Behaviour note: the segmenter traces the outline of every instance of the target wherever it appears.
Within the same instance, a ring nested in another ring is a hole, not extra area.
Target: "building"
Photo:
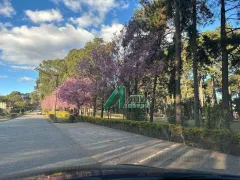
[[[30,93],[26,93],[24,94],[20,94],[20,95],[23,101],[24,100],[29,100],[30,96]]]
[[[6,110],[7,109],[7,105],[6,102],[0,102],[0,109]]]

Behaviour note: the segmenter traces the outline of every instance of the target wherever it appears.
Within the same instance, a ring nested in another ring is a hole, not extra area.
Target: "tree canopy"
[[[240,3],[236,0],[219,0],[220,9],[213,0],[188,0],[184,1],[174,0],[140,0],[141,7],[136,9],[133,15],[123,28],[120,34],[116,35],[110,42],[105,42],[100,38],[96,38],[80,49],[72,49],[64,59],[46,60],[38,66],[39,77],[36,82],[35,92],[31,95],[37,102],[36,93],[46,107],[52,108],[51,101],[57,92],[64,106],[78,107],[84,104],[94,106],[94,113],[99,108],[103,109],[103,104],[117,86],[125,85],[127,95],[135,94],[152,95],[152,106],[150,112],[152,122],[154,113],[174,119],[171,123],[182,123],[190,119],[195,119],[195,126],[208,126],[205,120],[207,110],[212,108],[218,112],[221,107],[224,113],[224,128],[229,128],[229,123],[233,118],[228,116],[238,109],[240,104],[238,100],[240,93],[239,89],[240,43],[239,13]],[[207,30],[207,26],[217,21],[222,25],[215,29],[201,31],[202,27]],[[89,85],[89,97],[84,96],[85,92],[82,88]],[[219,122],[220,113],[213,121]],[[217,11],[221,15],[220,19],[215,17]],[[91,82],[91,86],[86,82]]]

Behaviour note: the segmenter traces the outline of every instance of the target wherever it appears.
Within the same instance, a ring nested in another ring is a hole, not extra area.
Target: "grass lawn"
[[[112,119],[123,119],[123,114],[118,114],[112,113],[111,116]],[[97,111],[96,113],[96,117],[101,117],[101,111]],[[104,117],[103,115],[104,118],[108,118],[107,114],[108,113],[104,112]],[[125,117],[124,117],[125,119],[127,118]]]

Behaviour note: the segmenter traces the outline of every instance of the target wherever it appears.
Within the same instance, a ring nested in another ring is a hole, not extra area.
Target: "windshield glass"
[[[43,0],[39,1],[25,0],[0,0],[0,167],[0,175],[10,175],[23,172],[27,173],[36,172],[41,173],[46,170],[54,170],[59,171],[77,166],[100,167],[100,165],[114,165],[128,164],[170,169],[179,169],[240,175],[240,25],[240,0],[89,0]]]

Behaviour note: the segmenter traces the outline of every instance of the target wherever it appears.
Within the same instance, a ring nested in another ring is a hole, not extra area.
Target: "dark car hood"
[[[180,169],[158,168],[146,166],[129,164],[113,165],[106,165],[97,164],[93,165],[79,166],[67,168],[54,168],[45,170],[30,172],[22,172],[11,174],[4,176],[0,177],[0,179],[56,179],[56,180],[73,178],[80,177],[100,176],[117,175],[119,176],[123,175],[152,176],[159,176],[169,174],[173,174],[196,175],[222,175],[220,174],[205,172],[190,170]],[[223,176],[227,176],[229,175],[225,175]]]

